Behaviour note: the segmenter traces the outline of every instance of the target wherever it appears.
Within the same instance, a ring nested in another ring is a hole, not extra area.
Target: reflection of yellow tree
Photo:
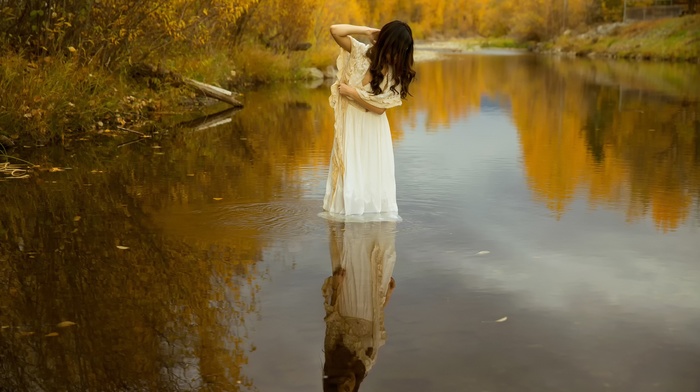
[[[662,94],[641,90],[625,91],[624,86],[592,86],[583,78],[572,78],[564,73],[525,77],[528,86],[513,95],[513,114],[521,139],[526,173],[533,189],[558,214],[562,214],[577,188],[587,188],[591,205],[608,204],[628,206],[628,218],[633,221],[650,213],[658,228],[665,231],[677,228],[687,218],[700,185],[697,179],[699,159],[696,149],[698,141],[695,122],[700,111],[700,102],[683,91],[680,96]],[[543,97],[534,100],[530,92],[546,91]]]
[[[223,387],[250,384],[241,372],[247,354],[243,338],[234,328],[243,325],[245,314],[255,310],[255,304],[249,300],[250,281],[256,273],[254,264],[247,263],[241,271],[219,266],[220,260],[205,257],[184,243],[166,239],[153,227],[139,205],[115,184],[119,173],[100,176],[84,172],[50,187],[39,181],[6,188],[6,203],[0,214],[3,229],[0,244],[0,278],[5,293],[0,300],[0,324],[7,327],[0,334],[0,384],[12,390],[180,390],[187,385]],[[58,329],[57,324],[65,320],[76,322],[75,326]],[[226,299],[219,297],[222,292],[228,293]],[[58,336],[44,336],[56,332]]]
[[[280,195],[297,195],[299,168],[326,165],[333,132],[326,91],[296,90],[261,91],[251,98],[265,109],[235,114],[231,125],[195,133],[183,129],[170,138],[152,142],[159,150],[139,143],[124,147],[111,161],[89,152],[64,157],[65,165],[76,169],[66,173],[55,173],[59,182],[9,183],[3,190],[4,203],[0,211],[0,281],[6,295],[0,296],[0,325],[7,326],[0,334],[0,384],[11,388],[83,390],[179,390],[188,387],[233,390],[252,383],[241,372],[247,358],[245,315],[256,311],[257,264],[266,245],[264,221],[256,222],[260,212],[250,208],[246,225],[237,225],[233,231],[201,230],[185,241],[176,234],[191,223],[191,211],[221,201],[268,202]],[[77,326],[57,330],[56,324],[64,319],[76,322]],[[60,336],[43,336],[56,330]],[[31,157],[40,162],[43,156]]]
[[[700,192],[698,117],[700,109],[696,86],[686,82],[700,77],[698,70],[677,65],[604,63],[580,61],[572,62],[552,62],[527,56],[523,57],[477,56],[417,65],[419,83],[409,104],[394,114],[396,124],[414,124],[417,119],[425,119],[427,129],[438,129],[478,111],[482,95],[498,99],[507,97],[519,135],[527,180],[537,199],[542,201],[560,218],[578,192],[587,192],[590,206],[611,205],[626,208],[630,221],[650,215],[661,231],[676,229],[687,218]]]
[[[482,96],[497,92],[492,80],[487,77],[490,71],[494,77],[499,70],[506,73],[507,63],[496,58],[488,59],[479,58],[479,61],[465,61],[458,59],[447,60],[434,63],[420,63],[416,65],[417,77],[420,85],[412,87],[412,95],[406,102],[404,107],[388,114],[392,121],[392,129],[399,128],[401,124],[415,125],[418,113],[425,114],[425,125],[429,131],[445,126],[478,110]],[[489,67],[497,68],[489,71]]]

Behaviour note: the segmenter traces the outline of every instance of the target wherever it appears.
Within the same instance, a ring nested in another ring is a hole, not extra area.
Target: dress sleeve
[[[337,103],[339,100],[338,87],[339,83],[348,83],[350,76],[355,70],[363,59],[365,58],[369,45],[362,43],[350,35],[351,45],[351,53],[340,47],[340,52],[336,62],[337,72],[337,78],[335,82],[331,87],[331,95],[329,99],[330,106],[335,108]]]
[[[354,38],[355,37],[350,36],[351,44],[351,54],[353,58],[357,59],[361,59],[361,57],[365,56],[367,51],[369,47],[369,45],[363,43]]]
[[[391,83],[387,82],[394,79],[388,74],[387,76],[382,84],[382,93],[376,95],[371,92],[361,89],[357,90],[361,98],[374,106],[386,109],[402,105],[402,100],[400,94],[401,90],[400,86],[396,86],[396,92],[391,90]]]

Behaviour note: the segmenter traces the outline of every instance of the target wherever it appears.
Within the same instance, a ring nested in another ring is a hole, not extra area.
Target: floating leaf
[[[129,247],[117,245],[116,247],[121,250],[125,250],[129,249]]]
[[[504,317],[500,319],[495,321],[495,322],[500,323],[504,322],[508,319],[507,315],[506,317]]]
[[[69,321],[63,321],[59,323],[58,322],[57,327],[62,328],[68,327],[71,326],[76,325],[76,323]]]
[[[53,167],[49,169],[49,172],[63,172],[64,170],[64,169],[56,167]]]
[[[0,329],[2,329],[2,330],[10,328],[9,326],[5,325],[3,326],[1,326]]]
[[[69,45],[68,50],[72,53],[76,52],[76,49],[74,47],[70,46]]]
[[[75,216],[73,219],[74,222],[77,222],[81,220],[81,217],[79,216]]]
[[[220,198],[216,197],[214,198],[213,199],[213,200],[218,201],[223,200],[223,198]]]
[[[481,251],[477,253],[475,254],[477,255],[483,255],[490,254],[490,251]]]
[[[53,332],[46,334],[45,337],[54,337],[60,335],[56,332]]]
[[[29,336],[34,335],[34,332],[27,332],[23,331],[18,334],[21,336]]]

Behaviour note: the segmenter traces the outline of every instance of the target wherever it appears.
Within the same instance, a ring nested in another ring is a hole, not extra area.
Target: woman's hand
[[[354,101],[358,104],[368,112],[372,112],[376,114],[380,115],[384,113],[386,109],[374,106],[363,99],[358,92],[357,89],[344,83],[340,83],[338,86],[339,95],[343,96]]]
[[[374,44],[378,38],[379,32],[381,31],[380,29],[368,27],[367,29],[367,33],[366,33],[370,38],[371,42]]]
[[[356,89],[355,88],[344,83],[340,83],[338,87],[339,95],[355,99],[359,96]]]

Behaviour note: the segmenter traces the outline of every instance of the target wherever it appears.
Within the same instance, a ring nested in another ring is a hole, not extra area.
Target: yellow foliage
[[[621,16],[620,0],[603,0],[599,6],[596,0],[471,0],[349,0],[345,1],[317,0],[206,0],[195,2],[184,0],[157,0],[145,2],[138,0],[102,0],[94,3],[77,0],[49,3],[38,0],[27,0],[2,6],[8,0],[0,0],[0,42],[39,56],[74,53],[86,62],[110,66],[126,61],[139,61],[153,57],[157,59],[172,50],[184,47],[191,49],[214,47],[220,50],[237,45],[246,40],[261,43],[277,52],[288,52],[301,43],[309,42],[323,49],[328,42],[327,27],[334,23],[353,23],[380,26],[394,19],[400,19],[412,24],[416,38],[473,34],[490,35],[515,35],[526,38],[547,38],[565,28],[594,20],[600,16],[612,18]]]

